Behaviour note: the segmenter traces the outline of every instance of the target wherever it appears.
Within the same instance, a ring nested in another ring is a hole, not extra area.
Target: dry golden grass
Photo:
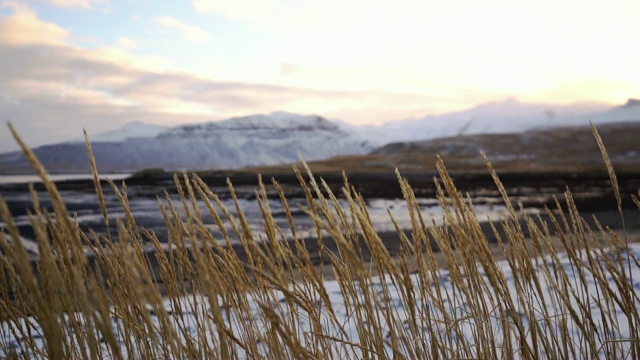
[[[484,158],[509,211],[494,227],[505,263],[499,263],[482,231],[471,200],[457,190],[442,161],[438,161],[438,198],[444,210],[444,225],[423,217],[408,181],[397,175],[410,211],[412,230],[410,238],[397,229],[402,248],[397,258],[391,257],[374,228],[363,199],[344,179],[343,195],[349,206],[341,206],[335,194],[306,167],[306,174],[295,171],[308,202],[307,212],[314,222],[323,264],[316,266],[299,233],[283,192],[274,181],[290,223],[289,229],[279,229],[271,213],[265,185],[256,188],[256,197],[263,214],[264,236],[253,233],[229,183],[236,209],[229,211],[205,183],[195,176],[174,176],[181,203],[173,203],[169,196],[158,205],[169,231],[170,252],[165,252],[155,234],[138,226],[128,204],[126,187],[110,183],[127,215],[117,223],[118,233],[98,234],[80,231],[41,164],[14,132],[29,161],[43,180],[54,205],[52,214],[41,210],[36,193],[32,191],[35,212],[29,216],[39,245],[40,261],[33,267],[4,201],[0,201],[0,218],[5,224],[0,236],[0,352],[9,358],[94,359],[302,358],[306,359],[379,358],[441,359],[640,358],[638,298],[631,275],[639,265],[624,236],[601,227],[591,230],[581,218],[568,191],[564,199],[569,211],[563,214],[561,205],[547,211],[551,223],[540,223],[512,204],[490,163]],[[339,313],[322,277],[325,268],[332,268],[343,303]],[[106,223],[109,219],[88,140],[87,144],[97,195]],[[214,239],[196,203],[203,202],[223,235]],[[231,232],[238,238],[247,255],[243,261],[231,246]],[[613,170],[595,129],[616,194],[620,198]],[[447,267],[439,267],[431,243],[435,242]],[[523,216],[530,238],[525,238],[519,220]],[[369,262],[362,257],[365,247],[372,254]],[[152,244],[156,252],[144,251],[146,242]],[[95,256],[95,261],[88,261],[87,246]],[[628,328],[630,337],[621,338],[619,334]],[[557,236],[562,246],[555,246],[552,237]],[[507,279],[505,268],[510,269],[513,279]],[[499,237],[498,227],[505,229],[505,236]],[[337,252],[324,245],[334,242]]]

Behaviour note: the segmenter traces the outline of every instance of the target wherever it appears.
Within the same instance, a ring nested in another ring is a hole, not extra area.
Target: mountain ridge
[[[375,148],[364,139],[347,133],[338,126],[319,116],[311,115],[300,115],[278,112],[267,115],[254,115],[229,119],[225,121],[183,125],[163,130],[154,136],[124,137],[113,133],[104,140],[92,141],[93,152],[98,168],[104,172],[132,172],[147,168],[161,168],[173,170],[193,170],[272,165],[280,163],[297,161],[301,157],[312,160],[347,154],[364,154]],[[68,142],[38,147],[33,150],[46,168],[61,172],[85,172],[89,170],[83,142]],[[16,173],[29,172],[28,165],[19,152],[0,154],[0,173]]]
[[[555,105],[522,103],[511,97],[503,101],[484,104],[462,111],[447,114],[387,123],[379,126],[349,124],[339,121],[331,121],[316,115],[300,115],[280,111],[271,113],[236,117],[225,120],[166,127],[138,122],[129,123],[118,129],[90,137],[100,171],[136,171],[146,168],[162,168],[172,170],[228,169],[255,166],[266,166],[297,161],[301,157],[310,161],[345,155],[362,155],[387,144],[460,137],[481,134],[504,134],[571,126],[588,126],[590,122],[599,125],[617,122],[640,122],[640,101],[632,98],[622,105],[606,108],[601,105]],[[34,151],[48,169],[59,172],[87,172],[88,167],[83,140],[37,147]],[[0,154],[0,173],[21,173],[31,171],[19,152]]]

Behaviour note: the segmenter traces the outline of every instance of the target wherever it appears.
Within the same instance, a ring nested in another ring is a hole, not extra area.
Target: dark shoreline
[[[545,189],[552,188],[563,189],[568,188],[574,192],[579,192],[583,189],[596,187],[613,193],[609,174],[605,171],[595,173],[591,172],[506,172],[498,172],[499,178],[510,195],[518,195],[520,189]],[[187,172],[186,174],[196,174],[222,198],[228,196],[227,179],[231,182],[236,189],[254,188],[259,185],[259,175],[267,187],[271,186],[272,179],[283,185],[286,197],[303,197],[299,181],[293,172],[264,173],[260,175],[250,171],[216,171],[214,172]],[[365,198],[402,198],[402,193],[395,172],[391,170],[387,172],[365,172],[347,173],[348,182]],[[158,192],[176,193],[176,187],[173,179],[174,173],[164,172],[149,174],[141,171],[126,179],[115,181],[116,185],[120,185],[124,181],[128,188],[154,189]],[[476,172],[451,171],[449,175],[458,189],[462,192],[478,189],[497,189],[494,181],[488,171]],[[417,196],[434,198],[436,191],[434,179],[439,177],[438,173],[425,171],[401,171],[400,175],[408,180]],[[637,193],[640,188],[640,172],[617,172],[617,179],[621,193]],[[95,192],[94,184],[91,179],[59,181],[55,182],[57,188],[62,191],[67,190]],[[341,196],[341,189],[344,183],[342,174],[334,172],[326,173],[318,172],[313,174],[316,180],[323,179],[337,196]],[[0,184],[0,193],[28,191],[28,183]],[[35,190],[44,191],[46,187],[41,183],[33,183]],[[101,180],[102,189],[108,189],[110,184],[105,180]],[[278,194],[268,193],[270,197],[276,198]],[[176,173],[181,180],[183,173]],[[304,178],[308,181],[308,176],[304,173]]]

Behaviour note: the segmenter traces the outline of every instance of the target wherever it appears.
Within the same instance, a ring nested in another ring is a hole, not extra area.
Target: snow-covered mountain
[[[318,116],[305,116],[281,112],[264,115],[245,116],[222,121],[186,125],[170,128],[140,123],[131,123],[119,129],[91,137],[96,160],[101,171],[132,171],[152,167],[179,170],[222,168],[239,168],[249,166],[271,165],[297,161],[300,154],[307,160],[318,160],[340,155],[355,155],[367,153],[375,148],[391,143],[427,140],[465,135],[518,133],[562,126],[588,126],[590,121],[597,125],[623,122],[640,121],[640,101],[631,99],[624,105],[611,108],[604,105],[592,104],[564,105],[529,104],[509,99],[504,101],[480,105],[471,109],[442,115],[390,122],[380,126],[368,125],[354,125],[339,121],[330,121]],[[50,170],[60,172],[84,172],[89,169],[82,141],[38,147],[34,150],[41,160]],[[30,170],[19,152],[0,154],[0,173],[21,173]]]
[[[589,121],[591,121],[595,124],[605,124],[621,122],[633,122],[640,121],[640,100],[636,99],[630,99],[623,105],[614,107],[610,109],[589,115],[571,119],[567,121],[571,125],[580,125]]]
[[[280,112],[276,112],[269,115],[258,115],[235,118],[223,121],[186,125],[165,129],[135,123],[113,132],[92,138],[92,146],[98,168],[103,172],[122,171],[134,171],[146,168],[162,168],[176,170],[186,170],[224,168],[238,168],[250,166],[269,165],[298,161],[300,155],[309,161],[340,155],[366,154],[373,149],[373,145],[362,138],[348,133],[335,124],[319,116],[305,116]],[[60,144],[43,146],[33,150],[49,171],[66,172],[88,172],[88,162],[83,142],[68,142]],[[0,154],[0,172],[15,173],[27,171],[28,167],[22,156],[15,153]]]
[[[167,130],[169,128],[164,126],[137,121],[133,122],[130,122],[119,128],[114,130],[100,133],[90,137],[91,142],[118,142],[133,138],[143,138],[154,137]]]
[[[508,99],[504,101],[485,104],[466,110],[435,116],[389,122],[379,126],[366,125],[362,126],[342,124],[345,129],[349,131],[359,132],[367,137],[371,142],[382,145],[395,142],[427,140],[432,139],[465,135],[486,134],[519,133],[534,129],[541,129],[560,126],[574,126],[581,125],[588,126],[591,120],[595,125],[625,121],[640,121],[640,101],[631,99],[625,105],[611,108],[605,105],[595,104],[560,105],[522,103],[514,99]]]

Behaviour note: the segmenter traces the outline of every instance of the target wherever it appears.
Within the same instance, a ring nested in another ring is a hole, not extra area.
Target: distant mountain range
[[[366,154],[379,147],[393,143],[397,144],[377,151],[383,153],[392,149],[403,149],[403,143],[448,138],[445,142],[460,144],[464,136],[480,134],[518,134],[533,130],[542,130],[556,127],[579,126],[587,128],[590,121],[597,125],[640,121],[640,101],[631,99],[624,105],[611,108],[600,105],[564,105],[526,104],[510,99],[504,101],[481,105],[468,110],[443,115],[390,122],[380,126],[347,124],[339,121],[330,121],[315,115],[299,115],[281,112],[234,118],[224,121],[185,125],[170,128],[137,122],[128,124],[119,129],[91,137],[96,162],[101,172],[135,171],[147,168],[161,168],[175,170],[220,169],[272,165],[298,161],[300,156],[310,161],[324,159],[340,155],[355,155]],[[88,172],[88,162],[82,141],[77,141],[38,147],[33,150],[48,169],[55,172]],[[30,172],[29,167],[20,152],[0,154],[0,174]]]
[[[518,133],[503,133],[466,135],[418,141],[392,143],[377,149],[369,154],[379,162],[384,161],[391,167],[416,167],[423,163],[435,164],[435,157],[439,156],[444,159],[448,167],[458,170],[467,169],[485,169],[481,153],[484,153],[496,168],[513,170],[534,171],[566,171],[605,170],[603,159],[591,128],[587,126],[562,126],[530,130]],[[630,122],[603,123],[596,126],[612,162],[618,170],[635,169],[640,168],[640,147],[637,142],[640,137],[640,121]]]
[[[522,103],[514,99],[508,99],[504,101],[484,104],[467,110],[440,115],[389,122],[379,126],[368,125],[360,126],[343,123],[342,126],[349,131],[357,132],[364,136],[372,142],[381,145],[396,142],[429,140],[438,138],[480,134],[494,134],[519,133],[530,130],[561,126],[588,126],[590,121],[596,124],[600,124],[633,121],[640,121],[640,100],[629,99],[625,105],[619,106],[613,108],[599,104],[557,105]]]
[[[276,112],[269,115],[258,115],[235,118],[223,121],[186,125],[164,129],[157,126],[139,123],[129,124],[118,130],[98,135],[91,139],[93,151],[99,170],[103,172],[127,172],[150,168],[159,168],[175,170],[219,169],[269,165],[298,161],[300,156],[312,160],[347,154],[366,154],[375,147],[363,138],[345,131],[336,124],[318,116],[305,116],[280,112]],[[56,172],[88,172],[89,168],[84,143],[79,141],[37,147],[33,151],[48,170]],[[30,172],[29,167],[20,152],[0,154],[0,173],[8,174]]]

